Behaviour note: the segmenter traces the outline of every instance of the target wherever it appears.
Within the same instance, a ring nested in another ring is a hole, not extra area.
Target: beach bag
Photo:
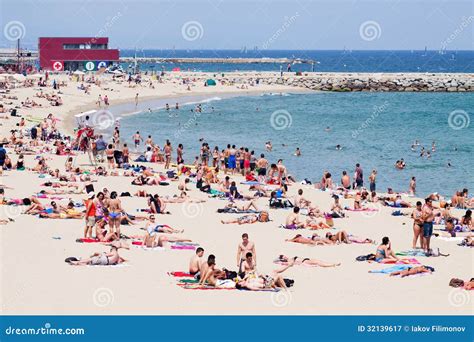
[[[397,211],[394,211],[390,214],[393,216],[401,216],[403,215],[401,211],[399,210],[395,210]]]
[[[461,279],[456,278],[452,278],[449,283],[449,286],[457,288],[459,287],[463,287],[464,285],[464,281]]]
[[[289,279],[285,278],[284,281],[287,288],[288,286],[288,288],[293,286],[294,285],[294,281],[293,279]]]

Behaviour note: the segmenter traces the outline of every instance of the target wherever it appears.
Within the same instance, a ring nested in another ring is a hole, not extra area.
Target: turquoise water
[[[212,148],[217,145],[221,150],[227,143],[248,147],[258,153],[265,152],[271,162],[282,158],[289,171],[299,179],[308,178],[318,182],[324,170],[331,172],[334,180],[339,181],[341,172],[346,169],[352,177],[355,163],[359,162],[363,168],[366,180],[373,167],[378,170],[378,190],[386,190],[389,186],[398,191],[406,191],[411,177],[416,175],[418,192],[421,196],[436,191],[447,195],[463,187],[474,188],[474,178],[472,173],[474,144],[474,123],[467,124],[473,115],[474,93],[311,93],[239,97],[208,101],[203,104],[204,111],[199,116],[192,112],[192,104],[168,112],[162,109],[123,118],[121,122],[122,135],[130,140],[133,133],[138,129],[143,136],[150,134],[161,147],[168,137],[175,148],[179,142],[185,145],[185,161],[191,163],[199,150],[199,138],[204,138]],[[416,138],[429,151],[434,140],[436,144],[436,150],[430,159],[419,157],[419,152],[411,152],[411,144]],[[395,170],[394,162],[403,157],[407,164],[406,170]],[[264,151],[264,143],[269,140],[273,141],[273,151],[269,153]],[[302,150],[302,156],[296,158],[293,154],[297,146]],[[342,150],[335,150],[337,144],[343,146]],[[451,114],[452,124],[448,123]],[[447,166],[449,161],[453,167]]]

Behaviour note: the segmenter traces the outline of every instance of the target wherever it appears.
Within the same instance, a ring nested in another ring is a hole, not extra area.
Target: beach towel
[[[399,261],[392,260],[384,262],[380,262],[378,263],[387,264],[394,264],[398,265],[403,264],[420,264],[420,263],[417,259],[413,258],[409,258],[411,259],[407,259],[397,260]]]
[[[396,255],[401,256],[426,256],[425,252],[421,250],[407,250],[405,251],[397,252]]]
[[[175,277],[188,277],[192,278],[195,276],[189,273],[180,271],[175,271],[177,272],[168,272],[168,275]]]
[[[348,211],[359,212],[371,212],[378,211],[378,209],[374,208],[369,208],[355,209],[347,207],[344,209]]]
[[[397,265],[393,266],[385,268],[378,270],[372,270],[368,272],[370,273],[376,273],[389,274],[395,272],[402,271],[410,268],[412,266],[408,265]]]
[[[176,284],[186,290],[236,290],[236,288],[235,287],[231,288],[219,287],[215,287],[207,285],[201,286],[203,285],[193,284]]]
[[[171,245],[171,249],[178,250],[195,250],[196,248],[196,246],[188,245]]]
[[[76,242],[81,243],[97,243],[101,242],[100,240],[92,238],[80,238],[76,239]]]
[[[250,209],[246,210],[240,210],[236,208],[224,208],[220,209],[217,209],[218,214],[219,213],[223,213],[240,214],[256,214],[261,212],[254,210]]]

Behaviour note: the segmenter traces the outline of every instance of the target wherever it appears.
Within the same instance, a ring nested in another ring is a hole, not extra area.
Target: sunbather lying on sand
[[[150,234],[148,230],[143,239],[143,247],[153,248],[158,247],[164,247],[167,241],[168,242],[192,242],[192,240],[183,238],[173,237],[166,236],[160,235],[155,231],[151,231],[151,233]]]
[[[335,234],[334,234],[330,232],[326,233],[326,238],[334,242],[335,243],[340,243],[340,242],[348,244],[353,243],[373,243],[373,240],[372,240],[368,238],[363,239],[350,235],[345,231],[343,230],[344,231],[340,231]]]
[[[390,273],[390,276],[396,276],[400,275],[402,278],[407,276],[424,273],[430,273],[435,272],[433,268],[429,266],[415,266],[417,267],[406,268],[408,269],[402,271],[398,271]]]
[[[304,258],[298,257],[296,256],[292,258],[291,259],[284,255],[280,255],[275,261],[275,262],[280,264],[287,265],[292,261],[295,265],[311,266],[328,267],[335,267],[341,265],[341,263],[327,263],[316,259]]]
[[[282,268],[278,270],[274,270],[271,275],[261,275],[257,277],[251,276],[245,279],[239,281],[236,285],[237,289],[243,288],[248,290],[257,291],[268,289],[279,289],[277,288],[288,289],[282,276],[282,273],[294,265],[294,261],[289,261],[287,265]]]
[[[252,224],[258,222],[263,222],[261,223],[269,222],[269,215],[267,211],[262,211],[261,213],[257,214],[251,214],[242,216],[235,219],[225,220],[221,220],[222,225],[223,224],[229,224],[236,223],[240,225],[245,224]]]
[[[171,227],[167,225],[157,224],[155,220],[155,216],[153,214],[149,216],[148,222],[145,227],[147,231],[150,235],[154,233],[166,233],[170,234],[175,233],[183,233],[184,231],[185,230],[180,230],[174,229]]]
[[[298,243],[310,245],[326,245],[333,244],[332,241],[328,241],[327,239],[323,239],[318,236],[317,234],[313,234],[311,238],[306,238],[301,235],[302,234],[297,234],[294,238],[290,239],[286,239],[285,241]]]
[[[110,252],[106,253],[107,252],[99,253],[95,253],[89,258],[81,260],[77,260],[76,258],[69,258],[65,261],[75,266],[92,265],[96,266],[101,265],[105,266],[108,265],[116,265],[124,262],[125,260],[119,255],[118,250],[122,248],[125,249],[129,249],[128,245],[120,241],[116,241],[110,244],[111,247]]]

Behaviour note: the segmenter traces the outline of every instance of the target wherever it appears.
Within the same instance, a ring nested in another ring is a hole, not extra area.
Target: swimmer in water
[[[336,150],[341,150],[342,148],[340,144],[337,144],[336,146]]]
[[[448,168],[452,167],[452,165],[450,161],[448,161],[447,166]]]
[[[432,145],[432,152],[435,152],[436,150],[435,140],[434,142],[433,140]]]
[[[166,102],[165,108],[167,111],[170,110],[169,104],[167,103]]]
[[[297,147],[295,152],[294,155],[299,157],[300,155],[301,157],[301,152],[299,148],[300,147]]]
[[[331,129],[328,125],[325,129],[326,133],[327,132],[331,131]]]
[[[269,141],[265,143],[265,147],[267,151],[271,152],[272,150],[272,146],[271,141]]]
[[[180,103],[176,102],[175,107],[176,110],[179,110],[179,104]]]

